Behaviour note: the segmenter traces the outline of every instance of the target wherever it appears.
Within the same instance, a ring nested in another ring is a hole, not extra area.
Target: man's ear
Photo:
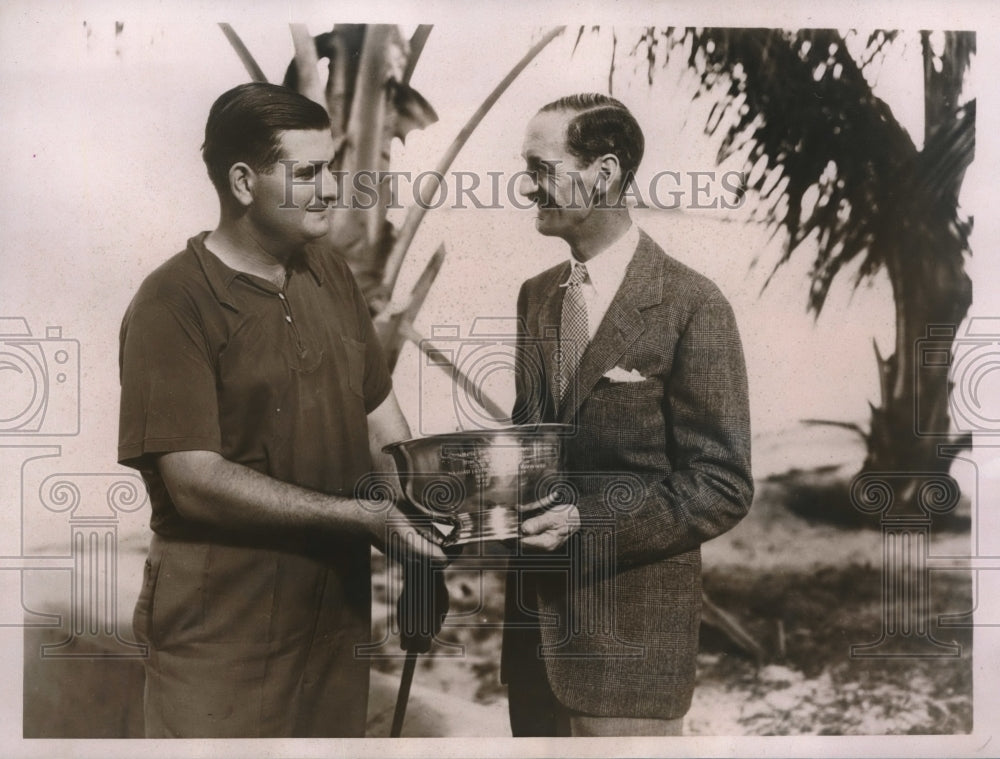
[[[239,162],[232,165],[229,170],[229,190],[234,200],[243,207],[248,207],[253,201],[253,193],[257,175],[247,163]]]
[[[597,159],[598,179],[602,184],[606,195],[606,199],[613,202],[619,195],[621,191],[622,177],[621,165],[616,155],[612,154],[606,154]]]

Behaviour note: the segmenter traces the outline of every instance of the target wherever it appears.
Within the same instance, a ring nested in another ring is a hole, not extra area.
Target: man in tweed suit
[[[562,422],[573,426],[565,442],[567,470],[574,502],[523,520],[521,564],[513,560],[508,582],[502,677],[508,685],[513,735],[677,735],[692,699],[701,604],[700,544],[732,528],[748,511],[752,497],[747,379],[740,341],[731,306],[712,282],[669,256],[633,223],[621,197],[642,157],[644,140],[635,118],[620,102],[604,95],[574,95],[544,106],[528,125],[523,150],[527,170],[519,191],[537,205],[536,229],[567,241],[572,258],[524,282],[518,300],[520,333],[514,418],[517,423]],[[532,553],[550,561],[547,571],[532,571],[525,562]]]

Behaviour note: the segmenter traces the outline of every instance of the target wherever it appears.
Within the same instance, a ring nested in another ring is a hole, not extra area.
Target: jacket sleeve
[[[748,512],[754,492],[750,466],[750,432],[747,377],[741,343],[732,309],[722,294],[715,290],[696,307],[677,341],[671,373],[664,387],[663,409],[670,474],[660,480],[646,485],[626,508],[616,509],[603,492],[581,498],[578,505],[585,530],[592,521],[613,519],[615,538],[615,565],[626,566],[652,562],[688,551],[734,527]]]

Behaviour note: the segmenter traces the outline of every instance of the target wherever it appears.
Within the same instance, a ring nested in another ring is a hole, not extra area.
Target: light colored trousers
[[[338,567],[335,560],[325,561],[285,551],[211,543],[169,540],[154,535],[133,620],[137,640],[148,646],[144,708],[146,737],[232,737],[361,737],[365,733],[370,661],[354,656],[354,646],[370,638],[370,569],[348,556]]]

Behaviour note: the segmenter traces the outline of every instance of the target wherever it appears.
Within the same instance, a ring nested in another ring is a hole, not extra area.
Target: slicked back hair
[[[542,107],[539,112],[556,112],[561,111],[576,113],[567,126],[566,141],[568,151],[584,163],[589,163],[602,155],[610,153],[617,157],[623,173],[622,186],[626,187],[633,178],[644,154],[644,136],[636,120],[626,106],[616,99],[599,93],[582,93],[563,97]]]
[[[228,197],[229,170],[235,163],[244,162],[258,173],[267,173],[282,156],[279,132],[286,130],[314,130],[330,128],[330,121],[325,108],[293,90],[273,84],[254,82],[240,85],[222,94],[212,106],[206,124],[202,155],[212,182],[221,197]]]

